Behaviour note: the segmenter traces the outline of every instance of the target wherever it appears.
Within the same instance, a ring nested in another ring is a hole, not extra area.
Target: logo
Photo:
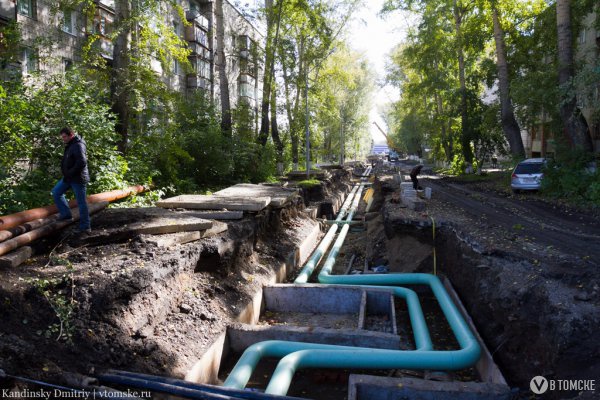
[[[548,390],[549,386],[549,382],[548,381],[545,377],[541,376],[536,376],[531,380],[530,384],[530,388],[532,392],[539,395],[544,393]]]

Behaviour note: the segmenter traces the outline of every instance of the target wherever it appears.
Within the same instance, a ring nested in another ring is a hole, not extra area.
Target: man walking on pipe
[[[61,169],[63,177],[55,186],[52,190],[52,195],[55,203],[59,211],[59,220],[68,220],[72,219],[71,210],[64,195],[69,188],[72,189],[75,195],[80,214],[79,229],[80,233],[89,233],[91,230],[89,213],[86,198],[86,186],[90,179],[87,165],[86,146],[85,141],[74,132],[72,128],[65,127],[60,130],[60,135],[63,142],[66,145],[61,163]]]

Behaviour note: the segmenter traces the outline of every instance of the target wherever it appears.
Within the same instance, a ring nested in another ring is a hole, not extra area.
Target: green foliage
[[[595,164],[591,155],[577,150],[569,150],[563,149],[557,153],[557,158],[549,161],[544,171],[544,178],[542,181],[542,189],[543,193],[553,197],[567,198],[570,201],[586,203],[591,203],[600,207],[600,171],[593,168]]]
[[[73,274],[73,268],[71,263],[66,259],[51,255],[50,262],[56,265],[65,265],[68,271],[60,277],[47,279],[37,278],[28,280],[28,283],[32,285],[47,301],[59,322],[50,324],[44,332],[38,331],[39,336],[44,334],[46,338],[54,337],[56,341],[64,340],[72,345],[76,327],[74,323],[74,318],[77,302],[74,297],[75,284]]]
[[[316,186],[320,186],[322,182],[316,179],[308,179],[310,180],[305,180],[298,182],[298,186],[304,189],[308,189]]]
[[[64,76],[47,76],[37,85],[25,86],[19,82],[7,84],[0,97],[0,140],[3,150],[0,160],[0,189],[2,201],[0,205],[0,213],[11,212],[51,203],[50,190],[61,176],[60,168],[63,146],[58,133],[63,126],[70,126],[86,141],[88,152],[88,160],[91,177],[89,192],[115,189],[126,184],[123,180],[127,165],[114,146],[115,141],[114,124],[107,106],[101,98],[94,97],[97,92],[76,70]]]

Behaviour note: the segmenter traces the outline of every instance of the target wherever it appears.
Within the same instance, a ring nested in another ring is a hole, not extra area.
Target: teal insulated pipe
[[[480,352],[477,342],[469,347],[454,351],[405,351],[357,348],[350,350],[339,349],[337,350],[315,349],[297,351],[282,358],[277,367],[264,393],[270,394],[283,395],[287,393],[294,374],[298,369],[310,367],[329,368],[358,368],[381,369],[394,369],[398,368],[407,369],[457,370],[469,367],[476,363],[479,358]]]
[[[333,224],[330,228],[325,236],[317,248],[310,257],[294,282],[297,283],[306,283],[326,252],[330,246],[339,228],[338,224]],[[342,206],[336,219],[336,222],[341,222],[348,211],[348,209],[357,195],[360,199],[359,185],[355,185],[347,197]]]
[[[246,349],[222,386],[233,388],[243,389],[247,384],[258,362],[264,357],[283,357],[298,351],[309,350],[351,351],[362,350],[366,352],[373,352],[371,351],[383,352],[384,350],[370,348],[343,346],[329,345],[299,342],[277,341],[264,341],[252,345]],[[392,288],[395,295],[406,300],[410,319],[413,326],[414,339],[418,349],[427,350],[432,350],[432,345],[418,298],[414,291],[406,288],[396,287]]]
[[[319,282],[331,284],[369,285],[374,286],[416,284],[429,286],[437,300],[461,348],[454,351],[441,351],[421,350],[411,351],[375,350],[370,349],[356,348],[349,352],[345,350],[335,351],[328,350],[314,351],[308,349],[289,354],[280,361],[273,375],[265,393],[274,394],[284,394],[288,391],[293,375],[297,369],[305,367],[338,368],[396,368],[419,369],[454,370],[470,367],[475,364],[479,359],[481,352],[480,346],[444,288],[438,277],[430,274],[397,274],[354,276],[329,276],[333,264],[328,258],[319,276]],[[411,325],[413,319],[411,314]]]

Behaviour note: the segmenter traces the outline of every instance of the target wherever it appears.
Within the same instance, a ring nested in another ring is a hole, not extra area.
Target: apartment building
[[[11,67],[26,75],[39,70],[55,73],[64,71],[82,59],[81,52],[89,34],[96,34],[99,38],[96,43],[103,58],[111,65],[114,48],[111,38],[115,19],[115,0],[97,0],[93,15],[86,15],[79,9],[68,11],[57,9],[56,2],[41,0],[0,0],[0,24],[7,24],[14,20],[18,22],[22,38],[22,48],[19,59]],[[152,60],[152,67],[171,89],[183,92],[201,90],[218,103],[220,98],[218,64],[221,60],[217,59],[216,20],[214,2],[205,0],[178,0],[185,13],[186,21],[182,21],[179,13],[174,8],[165,13],[166,23],[171,24],[175,33],[186,41],[191,51],[189,59],[192,69],[185,69],[174,60],[170,71],[164,71],[158,60]],[[225,60],[232,108],[243,101],[257,112],[260,93],[259,89],[263,72],[258,58],[264,37],[261,32],[230,3],[224,0]]]
[[[578,69],[588,69],[600,68],[600,31],[595,28],[596,13],[590,13],[584,20],[576,42],[576,50],[575,59]],[[585,85],[577,87],[577,93],[578,105],[588,123],[590,132],[596,153],[600,153],[600,115],[598,115],[600,108],[600,81],[591,84],[587,81]],[[540,122],[529,130],[521,133],[528,157],[542,157],[551,156],[556,150],[556,133],[551,130],[551,122],[547,115],[540,115]]]

